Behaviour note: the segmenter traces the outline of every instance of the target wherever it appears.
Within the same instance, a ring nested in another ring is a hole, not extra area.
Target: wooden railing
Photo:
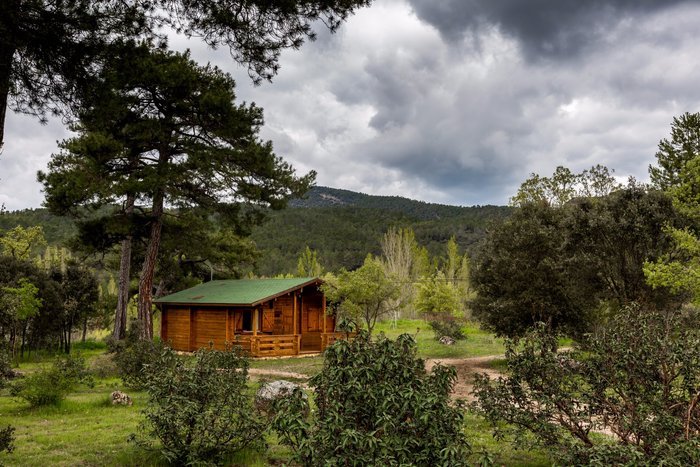
[[[275,356],[298,355],[302,349],[301,335],[274,335],[260,334],[256,336],[252,335],[236,335],[233,344],[239,346],[253,357],[263,357]],[[351,338],[355,335],[352,333],[332,332],[330,333],[321,333],[312,337],[320,339],[320,348],[314,345],[314,349],[322,350],[331,345],[337,340]],[[308,334],[304,336],[307,341],[310,336]]]
[[[324,349],[334,343],[338,340],[351,339],[354,337],[354,333],[336,332],[331,332],[329,333],[325,333],[321,334],[321,348]]]
[[[240,346],[244,350],[250,353],[250,355],[256,357],[294,355],[299,354],[300,336],[296,335],[237,335],[233,343]]]

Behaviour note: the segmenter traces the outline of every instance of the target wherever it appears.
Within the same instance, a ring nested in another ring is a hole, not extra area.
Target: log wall
[[[325,300],[323,294],[312,288],[302,291],[299,298],[299,291],[282,296],[258,306],[259,323],[257,327],[258,335],[242,329],[244,312],[252,312],[253,308],[241,308],[163,305],[162,312],[161,335],[164,341],[169,342],[173,349],[181,351],[192,351],[209,346],[212,341],[215,349],[225,349],[227,342],[238,345],[253,356],[295,355],[302,351],[320,351],[342,336],[335,332],[335,317],[325,315]]]

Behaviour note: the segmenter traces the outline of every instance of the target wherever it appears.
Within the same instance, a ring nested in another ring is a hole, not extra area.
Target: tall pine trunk
[[[141,333],[141,338],[145,340],[152,339],[153,335],[152,316],[151,310],[152,306],[153,280],[161,238],[162,228],[162,221],[164,198],[164,194],[162,190],[158,189],[154,195],[151,215],[152,219],[151,226],[151,230],[139,282],[138,311],[138,319],[142,322]]]
[[[120,341],[126,337],[127,315],[127,310],[129,299],[130,271],[132,246],[132,235],[127,235],[121,243],[121,253],[118,286],[118,291],[117,304],[115,314],[115,321],[113,334],[113,338]],[[128,217],[133,213],[135,201],[134,195],[129,194],[126,201],[125,212]]]
[[[4,135],[5,121],[8,102],[8,98],[11,81],[12,62],[15,51],[13,47],[8,44],[4,45],[0,45],[0,151],[2,150],[4,142]]]

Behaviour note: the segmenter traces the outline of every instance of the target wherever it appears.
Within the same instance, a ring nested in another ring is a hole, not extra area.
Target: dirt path
[[[457,371],[457,381],[453,390],[453,397],[465,399],[471,401],[475,400],[471,394],[473,387],[473,378],[476,373],[485,373],[493,378],[503,375],[489,365],[495,360],[504,359],[504,355],[492,355],[478,357],[462,358],[426,359],[426,369],[429,370],[439,363],[448,366],[454,366]]]
[[[253,377],[267,377],[269,376],[283,379],[288,378],[302,380],[308,379],[309,375],[293,372],[283,371],[271,369],[257,368],[251,368],[248,370],[248,374]]]
[[[455,358],[425,359],[426,368],[428,371],[439,363],[443,365],[454,366],[457,371],[457,380],[453,392],[453,397],[466,399],[471,401],[474,398],[470,394],[473,388],[473,378],[476,373],[485,373],[494,378],[503,375],[489,365],[495,360],[504,358],[504,355],[491,355],[487,356],[466,358]],[[263,368],[250,368],[249,375],[255,379],[266,378],[271,378],[305,380],[311,376],[305,374],[294,372]]]

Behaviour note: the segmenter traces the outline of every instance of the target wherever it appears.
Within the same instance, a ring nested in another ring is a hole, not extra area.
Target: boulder
[[[256,394],[255,401],[256,408],[265,414],[272,415],[274,404],[277,400],[291,396],[295,389],[302,390],[302,386],[292,382],[284,380],[277,380],[271,382],[265,383],[259,388]],[[302,391],[302,397],[306,402],[308,398],[307,394]]]
[[[111,393],[111,403],[114,405],[123,405],[130,406],[134,403],[127,394],[120,391],[115,391]]]
[[[442,336],[439,340],[440,343],[444,345],[453,345],[455,344],[455,340],[452,338],[448,336]]]

